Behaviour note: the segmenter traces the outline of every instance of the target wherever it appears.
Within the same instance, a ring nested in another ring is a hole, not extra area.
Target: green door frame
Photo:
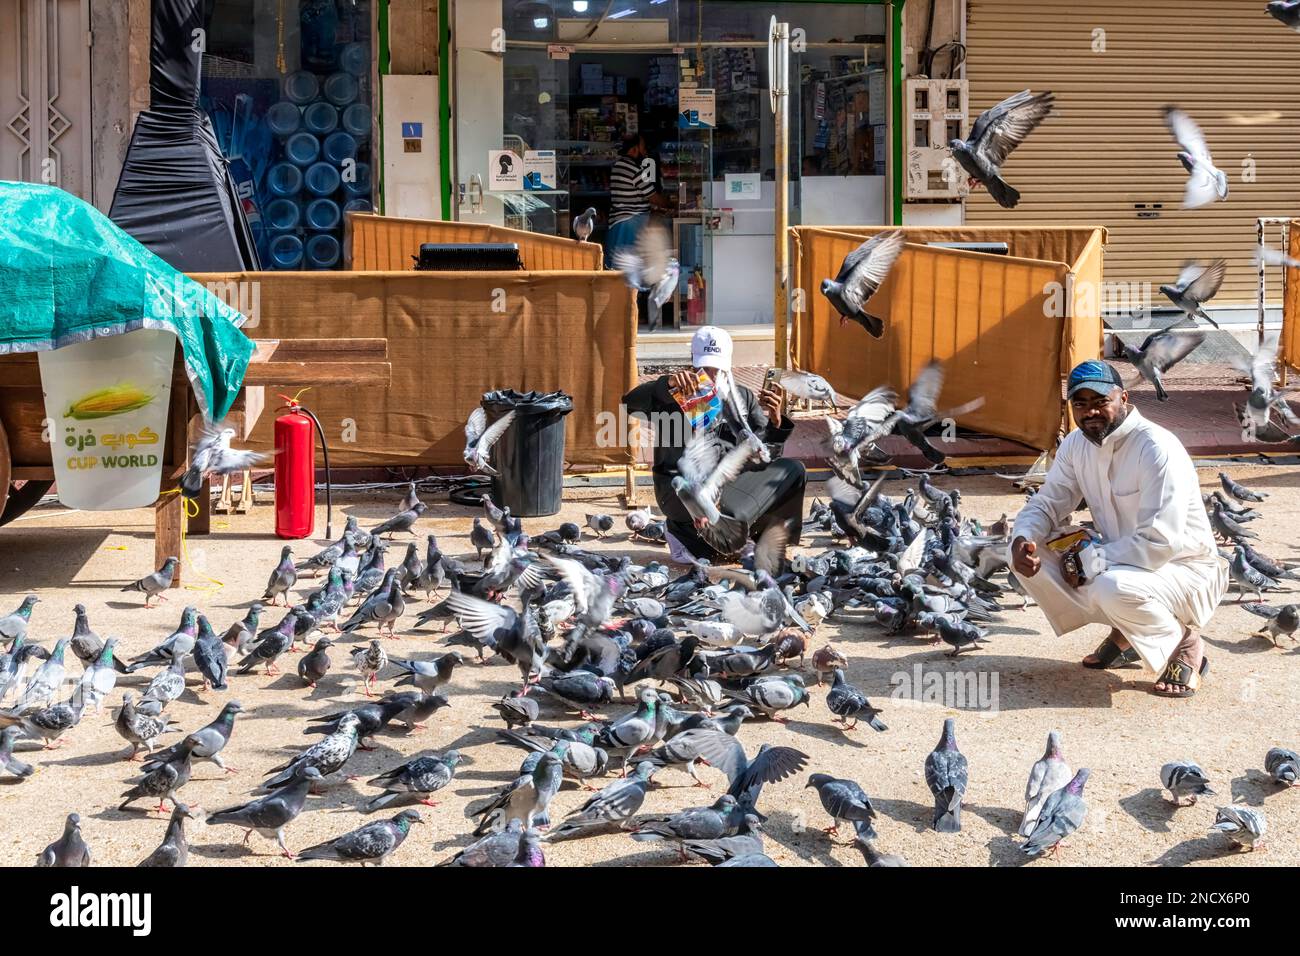
[[[891,13],[889,28],[890,74],[892,107],[890,132],[892,151],[891,176],[891,225],[902,225],[903,183],[903,11],[906,0],[788,0],[793,3],[841,3],[863,5],[887,6]],[[451,36],[449,9],[451,0],[438,0],[439,28],[440,164],[443,220],[453,220],[451,204],[452,189],[451,170],[450,44]],[[387,73],[389,68],[387,0],[380,0],[380,74]],[[382,127],[382,93],[380,99],[381,131]],[[380,152],[382,169],[382,135]]]

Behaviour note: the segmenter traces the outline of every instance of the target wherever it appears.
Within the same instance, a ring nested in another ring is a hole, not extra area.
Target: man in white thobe
[[[1198,477],[1188,453],[1174,434],[1142,417],[1130,404],[1119,373],[1107,363],[1089,360],[1070,373],[1067,396],[1078,428],[1063,439],[1044,483],[1016,517],[1009,557],[1024,590],[1040,605],[1058,636],[1090,623],[1108,624],[1113,630],[1084,665],[1097,669],[1139,660],[1160,676],[1153,691],[1161,696],[1186,697],[1194,695],[1205,666],[1199,630],[1208,622],[1229,584],[1228,566],[1219,556],[1200,492]],[[1047,544],[1067,531],[1067,519],[1085,501],[1101,541],[1082,542],[1059,554]]]

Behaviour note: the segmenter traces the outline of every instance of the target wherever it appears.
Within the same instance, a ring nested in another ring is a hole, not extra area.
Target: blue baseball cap
[[[1090,360],[1078,364],[1069,374],[1067,388],[1067,399],[1080,390],[1087,389],[1104,396],[1124,387],[1122,378],[1116,369],[1108,363],[1097,360]]]

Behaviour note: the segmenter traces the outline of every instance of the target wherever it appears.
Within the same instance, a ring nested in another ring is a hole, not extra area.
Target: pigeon
[[[266,838],[276,840],[284,856],[294,859],[285,842],[285,830],[301,813],[305,806],[308,793],[312,786],[321,780],[322,774],[318,768],[300,762],[293,769],[288,783],[280,789],[246,803],[210,814],[205,821],[208,826],[228,824],[245,828],[245,844],[254,830]]]
[[[1082,825],[1087,809],[1083,799],[1083,791],[1091,771],[1085,768],[1079,770],[1065,786],[1051,794],[1044,802],[1037,821],[1020,850],[1030,856],[1038,856],[1049,850],[1054,856],[1062,841]]]
[[[264,593],[260,600],[269,602],[273,605],[279,603],[277,599],[283,596],[285,605],[288,606],[288,592],[296,584],[298,575],[294,561],[291,547],[286,545],[282,548],[280,561],[271,573]]]
[[[117,638],[110,638],[103,646],[97,659],[85,668],[79,685],[81,694],[89,701],[94,703],[97,712],[102,709],[103,702],[116,686],[119,662],[114,653],[117,643]]]
[[[451,679],[454,669],[464,661],[458,652],[450,652],[428,662],[389,657],[389,663],[399,668],[403,674],[397,682],[397,686],[414,686],[422,691],[431,693],[446,685]]]
[[[427,798],[450,783],[462,758],[459,751],[452,749],[440,754],[434,753],[417,757],[368,781],[369,785],[384,788],[384,793],[370,800],[365,806],[365,812],[372,812],[390,805],[403,798],[413,797],[426,806],[434,807],[438,805]]]
[[[1049,731],[1046,749],[1042,757],[1032,766],[1025,791],[1026,809],[1018,831],[1021,836],[1029,836],[1036,825],[1044,804],[1050,795],[1066,785],[1073,775],[1061,751],[1059,731]]]
[[[135,591],[145,593],[145,607],[151,607],[150,599],[156,597],[160,600],[166,600],[164,592],[172,586],[175,572],[179,562],[176,557],[168,557],[158,570],[120,589],[123,592]]]
[[[1160,768],[1160,778],[1162,785],[1171,795],[1175,805],[1182,806],[1185,798],[1188,805],[1196,804],[1198,796],[1214,795],[1216,791],[1210,790],[1208,775],[1195,763],[1185,760],[1168,762]]]
[[[605,534],[612,530],[614,522],[612,517],[606,514],[587,514],[585,517],[585,524],[600,537],[604,537]]]
[[[1235,481],[1224,472],[1219,472],[1218,477],[1224,491],[1239,501],[1246,502],[1261,503],[1268,497],[1267,493],[1255,491]]]
[[[197,622],[198,612],[194,606],[185,606],[177,629],[161,642],[145,653],[132,658],[127,670],[130,674],[142,668],[169,665],[175,660],[184,658],[192,653],[197,637],[198,626]]]
[[[1278,639],[1284,635],[1291,638],[1291,644],[1296,644],[1296,628],[1300,628],[1300,605],[1289,604],[1275,607],[1250,601],[1242,605],[1243,609],[1262,618],[1268,619],[1268,623],[1261,624],[1260,629],[1254,633],[1256,637],[1268,637],[1276,648],[1281,645]]]
[[[941,363],[935,361],[928,364],[916,374],[908,391],[907,405],[896,412],[892,426],[892,431],[906,439],[921,451],[927,460],[936,465],[942,464],[946,456],[927,440],[924,431],[936,421],[958,418],[980,408],[985,400],[981,397],[943,411],[938,410],[937,403],[944,383],[944,372]]]
[[[529,733],[498,729],[497,736],[500,741],[537,753],[552,753],[560,759],[563,775],[589,788],[586,781],[591,778],[604,775],[608,767],[609,753],[602,747],[596,746],[595,731],[589,727],[573,731],[553,731],[549,734],[542,728],[531,728]]]
[[[995,201],[1004,208],[1014,208],[1020,200],[1020,193],[1002,179],[1000,168],[1011,153],[1052,112],[1054,97],[1051,91],[1033,95],[1029,89],[1009,97],[982,113],[976,121],[966,140],[952,139],[948,144],[954,158],[973,180],[984,184]]]
[[[811,661],[813,669],[817,674],[819,687],[823,684],[824,678],[828,675],[833,675],[836,670],[848,666],[848,659],[837,649],[832,644],[828,643],[813,653]]]
[[[490,463],[491,450],[512,424],[516,415],[516,410],[509,411],[489,426],[486,411],[481,407],[476,407],[469,417],[464,428],[466,440],[463,456],[464,460],[472,469],[494,477],[500,474]]]
[[[1143,378],[1154,386],[1157,399],[1162,402],[1168,400],[1168,394],[1164,388],[1161,375],[1184,359],[1203,343],[1206,333],[1194,327],[1184,319],[1148,336],[1136,350],[1126,344],[1117,335],[1113,339],[1118,358],[1125,358],[1135,366]]]
[[[563,774],[560,756],[553,752],[542,753],[531,771],[522,773],[498,792],[496,796],[473,812],[480,818],[473,832],[474,836],[482,836],[490,830],[500,830],[516,819],[526,828],[531,828],[535,822],[540,826],[549,824],[548,808],[551,800],[560,787]]]
[[[857,782],[847,779],[839,779],[823,773],[815,773],[810,776],[805,788],[816,788],[823,807],[832,819],[832,826],[825,829],[827,833],[837,833],[841,821],[864,824],[865,828],[858,833],[865,839],[875,839],[876,834],[872,825],[876,812],[867,794]]]
[[[222,643],[228,647],[227,654],[228,660],[231,655],[244,656],[255,642],[258,631],[261,614],[265,607],[259,602],[255,602],[249,608],[244,618],[232,624],[221,637]]]
[[[185,832],[185,820],[195,818],[188,806],[180,803],[175,803],[162,843],[147,857],[136,866],[142,868],[173,868],[184,867],[188,860],[189,846]]]
[[[1300,0],[1271,0],[1266,5],[1266,12],[1283,24],[1293,30],[1300,32]]]
[[[508,822],[502,830],[490,833],[466,847],[437,866],[470,867],[505,867],[512,866],[517,858],[526,832],[521,819],[515,818]]]
[[[456,615],[461,626],[470,632],[479,642],[494,646],[498,653],[517,666],[525,685],[534,682],[541,673],[545,647],[538,632],[535,618],[527,606],[519,612],[506,606],[490,602],[461,592],[454,591],[447,597],[447,603]]]
[[[1167,296],[1174,305],[1192,318],[1203,318],[1218,330],[1219,324],[1201,307],[1219,291],[1226,271],[1226,259],[1219,258],[1204,266],[1194,262],[1186,263],[1175,283],[1160,285],[1160,291]]]
[[[1260,572],[1247,562],[1244,551],[1238,546],[1234,551],[1234,555],[1229,565],[1230,577],[1238,586],[1242,593],[1243,600],[1247,591],[1251,590],[1255,592],[1257,598],[1262,601],[1262,593],[1264,589],[1275,590],[1280,587],[1280,582]]]
[[[15,711],[23,711],[31,708],[47,706],[61,687],[66,671],[64,662],[67,639],[58,639],[48,658],[34,673],[12,708]]]
[[[594,207],[589,207],[585,212],[573,219],[572,226],[573,233],[579,241],[587,242],[595,227],[597,212]]]
[[[778,782],[802,770],[807,763],[808,755],[792,747],[763,744],[751,760],[747,757],[742,744],[733,736],[721,731],[702,730],[695,736],[695,745],[700,755],[708,764],[724,773],[729,781],[728,794],[736,798],[741,809],[746,812],[756,812],[757,801],[765,784]],[[760,812],[760,821],[766,819]]]
[[[528,727],[537,720],[539,713],[539,707],[536,699],[526,696],[521,690],[513,690],[491,705],[505,721],[507,729],[512,729],[518,726]]]
[[[864,860],[868,867],[909,867],[908,863],[902,856],[894,854],[881,854],[875,845],[874,838],[864,835],[873,829],[869,822],[855,822],[854,826],[857,832],[853,845],[862,853]]]
[[[34,605],[41,600],[35,595],[28,595],[14,612],[0,619],[0,643],[7,643],[26,636],[28,626]]]
[[[192,651],[193,660],[203,679],[205,688],[210,687],[215,690],[225,690],[229,688],[226,680],[228,665],[227,646],[222,639],[215,634],[206,616],[198,615],[198,631]]]
[[[1289,787],[1294,787],[1300,785],[1300,755],[1288,749],[1277,747],[1270,749],[1265,757],[1264,765],[1265,769],[1276,783]],[[0,755],[4,751],[0,747]],[[4,761],[0,759],[0,767]]]
[[[368,647],[358,647],[350,652],[354,664],[363,678],[363,687],[367,696],[372,696],[371,689],[375,677],[388,663],[387,654],[378,640],[370,640]]]
[[[832,468],[847,482],[858,486],[861,482],[858,461],[861,453],[872,448],[877,441],[891,433],[896,419],[896,391],[886,386],[881,386],[874,389],[849,408],[842,421],[832,418],[826,419],[831,439],[830,446]]]
[[[761,445],[756,438],[740,443],[725,453],[719,439],[711,431],[693,436],[679,461],[679,474],[673,477],[671,485],[698,528],[719,524],[721,517],[718,504],[722,490],[736,478],[750,461],[759,454]]]
[[[779,715],[781,712],[799,705],[809,706],[809,695],[797,677],[779,677],[756,681],[743,690],[730,692],[732,698],[762,713],[769,719],[779,723],[786,723],[787,719]]]
[[[843,724],[846,731],[854,729],[859,719],[863,719],[877,732],[889,729],[879,718],[880,710],[873,707],[868,699],[853,685],[846,680],[842,669],[837,667],[833,671],[833,684],[826,697],[826,705],[834,716],[832,719]],[[850,717],[853,722],[848,724]]]
[[[884,320],[866,311],[868,301],[885,281],[904,247],[905,239],[902,230],[887,230],[872,236],[845,257],[836,278],[822,280],[820,291],[840,316],[840,326],[844,327],[850,320],[858,323],[874,338],[882,338],[884,331]],[[835,393],[830,389],[832,405]]]
[[[734,834],[745,817],[734,795],[724,794],[709,807],[692,807],[671,814],[643,818],[630,833],[632,839],[639,842],[656,842],[669,841],[678,843],[679,849],[684,840],[704,840],[717,839]]]
[[[308,848],[300,852],[295,859],[300,862],[310,860],[327,860],[341,862],[370,863],[381,867],[408,837],[411,825],[425,822],[415,809],[404,809],[389,820],[372,822],[331,840]]]
[[[375,538],[385,535],[391,538],[392,534],[398,531],[412,533],[412,528],[427,508],[423,502],[417,502],[414,507],[400,512],[377,526],[370,531],[371,536]],[[351,569],[355,572],[355,568]]]
[[[1292,440],[1290,436],[1271,420],[1275,411],[1284,423],[1293,427],[1300,424],[1300,419],[1289,405],[1288,394],[1275,387],[1278,341],[1260,342],[1249,356],[1236,355],[1230,360],[1237,371],[1248,378],[1251,384],[1245,405],[1236,406],[1242,426],[1248,435],[1256,440],[1273,442]]]
[[[34,767],[20,760],[13,755],[13,749],[14,743],[22,731],[18,726],[9,726],[0,731],[0,780],[10,777],[24,779],[34,774]]]
[[[81,834],[80,825],[81,820],[77,813],[70,813],[66,818],[64,831],[60,838],[46,847],[37,860],[37,867],[85,867],[91,865],[91,853]]]
[[[673,294],[680,280],[680,262],[670,254],[670,241],[667,229],[661,226],[648,224],[641,227],[633,249],[623,248],[612,255],[612,265],[622,273],[627,284],[636,290],[649,292],[649,304],[653,309],[647,325],[651,331],[661,326],[662,307]]]
[[[185,689],[185,670],[182,658],[178,657],[171,662],[168,668],[153,678],[142,694],[142,701],[156,701],[164,707],[181,696]]]
[[[760,820],[754,813],[748,813],[743,816],[734,834],[714,839],[690,839],[682,841],[681,850],[685,857],[702,860],[714,866],[723,865],[733,860],[760,857],[767,859],[763,851]],[[776,865],[769,858],[769,864],[754,864],[759,865]]]
[[[275,627],[264,630],[257,635],[256,642],[249,651],[237,664],[240,674],[247,673],[259,664],[265,664],[265,670],[268,675],[279,672],[274,670],[275,661],[294,643],[295,636],[294,627],[300,616],[306,612],[299,607],[294,607]]]
[[[165,809],[164,799],[171,799],[174,808],[179,802],[175,795],[190,779],[192,771],[192,756],[195,742],[188,737],[178,745],[172,758],[165,761],[156,760],[144,766],[144,775],[139,782],[122,793],[123,801],[117,809],[124,812],[132,802],[143,797],[158,797],[157,809],[161,814]]]
[[[637,534],[643,531],[655,520],[653,514],[649,508],[643,508],[627,513],[624,517],[626,527],[632,533]]]
[[[840,396],[823,376],[814,373],[796,370],[783,370],[777,382],[785,392],[794,397],[811,401],[817,401],[826,403],[837,409],[840,402]]]
[[[312,650],[303,656],[298,663],[298,675],[307,687],[316,687],[318,682],[326,676],[330,669],[331,663],[327,649],[335,643],[329,638],[321,637],[315,644]]]
[[[1189,175],[1185,190],[1183,208],[1196,208],[1227,199],[1229,191],[1226,175],[1214,165],[1207,143],[1199,126],[1186,112],[1178,108],[1166,106],[1163,111],[1165,122],[1180,147],[1178,159]]]
[[[942,736],[934,751],[929,754],[925,762],[925,780],[935,799],[933,826],[937,832],[946,833],[961,832],[961,802],[968,786],[968,766],[966,757],[958,750],[955,734],[955,718],[945,718]]]
[[[189,466],[180,479],[181,492],[184,497],[194,499],[200,495],[204,480],[212,475],[226,475],[246,471],[267,460],[268,456],[256,451],[233,449],[229,446],[236,434],[233,428],[222,428],[214,423],[208,423],[189,454]]]
[[[385,696],[379,703],[386,706],[397,706],[401,708],[394,715],[392,719],[404,723],[408,732],[425,728],[425,722],[440,709],[449,706],[450,702],[445,696],[423,691],[409,691]]]
[[[553,672],[538,679],[535,685],[539,691],[559,701],[572,711],[577,712],[585,719],[592,719],[591,711],[611,702],[617,686],[612,678],[583,670],[578,670],[569,673]]]
[[[30,707],[20,712],[0,712],[0,727],[16,723],[29,738],[44,740],[44,749],[51,749],[64,733],[80,722],[87,695],[76,692],[67,700],[46,706]]]
[[[1258,539],[1259,535],[1232,519],[1216,502],[1209,512],[1210,523],[1214,531],[1226,540],[1238,543],[1245,539]],[[1243,554],[1242,563],[1246,563]]]
[[[267,771],[267,775],[275,774],[261,785],[261,790],[268,791],[295,785],[301,780],[301,771],[305,768],[315,769],[318,773],[317,780],[330,775],[341,768],[355,754],[359,741],[361,719],[354,713],[349,712],[340,716],[334,731],[290,760]]]
[[[1240,847],[1247,850],[1254,850],[1263,838],[1267,829],[1266,819],[1262,811],[1243,806],[1226,806],[1217,809],[1215,822],[1208,832],[1223,834]]]
[[[132,745],[132,749],[125,759],[133,761],[143,745],[152,755],[154,741],[164,733],[177,729],[171,725],[169,719],[159,714],[150,714],[143,712],[137,708],[130,693],[125,693],[123,697],[123,702],[115,722],[116,731]]]
[[[579,808],[570,813],[547,837],[552,842],[583,838],[624,829],[643,804],[651,779],[657,767],[652,761],[643,760],[637,763],[634,773],[630,776],[617,779],[593,795]]]
[[[475,548],[479,561],[484,551],[492,551],[496,546],[496,538],[494,532],[482,525],[480,519],[476,516],[473,520],[470,535],[470,544]]]
[[[236,773],[235,768],[228,766],[220,755],[231,739],[236,716],[244,711],[239,701],[228,701],[213,721],[190,734],[181,743],[150,755],[146,760],[146,768],[151,764],[171,761],[178,755],[182,747],[188,747],[195,758],[211,762],[227,774]]]

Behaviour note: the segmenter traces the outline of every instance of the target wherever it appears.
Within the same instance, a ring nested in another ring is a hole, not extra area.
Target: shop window
[[[373,79],[373,6],[371,0],[301,0],[292,4],[261,0],[209,0],[207,11],[207,47],[203,62],[201,104],[210,117],[221,148],[228,159],[258,246],[263,269],[340,269],[345,212],[374,209]]]

